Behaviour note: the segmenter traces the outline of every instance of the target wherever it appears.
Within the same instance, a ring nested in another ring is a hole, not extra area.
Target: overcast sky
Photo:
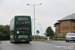
[[[32,20],[34,17],[33,14],[34,16],[33,12],[34,8],[33,10],[33,6],[28,6],[25,4],[30,4],[35,5],[33,4],[38,4],[42,3],[42,5],[39,5],[35,7],[35,14],[36,22],[35,20],[36,24],[36,30],[34,31],[39,30],[41,30],[41,26],[37,24],[41,24],[42,26],[42,33],[44,33],[47,27],[50,26],[51,26],[54,31],[55,31],[54,25],[55,21],[56,23],[58,19],[59,20],[64,17],[68,15],[72,15],[70,14],[75,13],[75,0],[0,0],[0,25],[4,25],[8,24],[9,25],[10,24],[10,20],[16,15],[27,15],[31,16]],[[33,20],[32,21],[33,24]]]

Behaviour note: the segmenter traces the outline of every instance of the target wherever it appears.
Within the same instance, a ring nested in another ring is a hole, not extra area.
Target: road
[[[19,43],[13,44],[15,43],[11,43],[8,41],[2,41],[2,43],[0,43],[0,50],[75,50],[75,42],[71,42],[59,41],[33,41],[29,43]]]

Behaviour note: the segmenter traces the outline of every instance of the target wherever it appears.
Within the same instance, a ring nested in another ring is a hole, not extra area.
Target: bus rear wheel
[[[12,40],[11,43],[13,43]]]

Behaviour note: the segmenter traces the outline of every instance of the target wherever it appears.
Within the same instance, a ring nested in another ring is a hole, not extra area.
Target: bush
[[[65,40],[65,38],[56,38],[58,39],[54,38],[52,39],[55,40]]]
[[[65,36],[57,36],[57,39],[55,38],[51,39],[53,40],[65,40]]]
[[[57,38],[65,38],[65,36],[57,36]]]

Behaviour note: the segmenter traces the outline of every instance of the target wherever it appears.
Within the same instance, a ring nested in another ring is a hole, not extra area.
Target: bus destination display
[[[22,21],[28,21],[28,17],[18,17],[17,20]]]

